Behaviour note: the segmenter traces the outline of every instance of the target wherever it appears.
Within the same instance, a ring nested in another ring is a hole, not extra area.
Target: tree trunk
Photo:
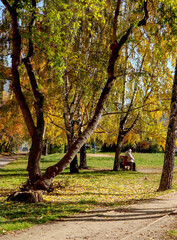
[[[175,150],[176,142],[176,137],[177,117],[177,59],[176,62],[176,67],[175,74],[172,91],[171,105],[171,109],[169,122],[167,135],[166,142],[165,152],[164,159],[164,163],[161,178],[160,184],[158,190],[159,191],[164,191],[172,188],[172,184],[174,165]]]
[[[1,152],[5,151],[3,149],[5,145],[5,142],[3,142],[0,146],[0,152]]]
[[[79,168],[82,169],[88,169],[87,165],[86,154],[86,144],[85,144],[81,147],[80,152],[80,164]]]
[[[79,173],[79,169],[78,164],[77,154],[76,154],[73,159],[71,163],[70,164],[70,172],[71,174],[75,173]],[[73,132],[69,135],[67,135],[68,143],[69,151],[70,149],[70,148],[72,145],[74,141],[73,138],[74,140],[74,134]]]
[[[42,154],[45,156],[47,156],[49,151],[49,143],[47,138],[45,138],[44,143]]]
[[[43,108],[44,98],[42,94],[39,91],[37,84],[32,66],[29,57],[23,59],[30,81],[35,99],[36,101],[34,104],[37,120],[36,126],[34,132],[32,136],[32,144],[28,160],[28,166],[27,168],[29,176],[29,183],[33,186],[36,181],[40,178],[41,174],[40,165],[40,161],[42,153],[43,147],[43,141],[44,125]]]
[[[32,138],[32,143],[29,155],[28,162],[28,166],[27,168],[29,176],[30,184],[32,184],[36,182],[41,176],[42,173],[40,167],[40,161],[42,152],[43,144],[42,136],[39,134],[34,134],[34,136]]]
[[[123,137],[119,131],[119,136],[118,136],[116,149],[115,156],[113,171],[117,171],[120,170],[120,158],[122,147],[123,140],[124,136]]]
[[[70,172],[71,174],[75,173],[79,173],[79,169],[78,164],[77,153],[74,158],[70,164]]]
[[[79,173],[79,171],[78,162],[77,153],[70,164],[70,172],[71,174],[75,173]]]
[[[0,106],[2,106],[3,102],[3,86],[4,84],[2,78],[0,81]]]
[[[175,152],[176,138],[176,134],[170,130],[168,130],[166,144],[164,159],[164,163],[162,172],[160,184],[158,190],[159,191],[164,191],[172,188],[173,171],[174,167],[174,160]]]

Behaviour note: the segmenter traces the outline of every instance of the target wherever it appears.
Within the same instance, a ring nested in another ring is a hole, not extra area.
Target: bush
[[[57,146],[56,144],[51,144],[49,150],[49,154],[60,153],[64,153],[64,146],[62,145]]]
[[[144,140],[136,144],[123,144],[122,148],[122,152],[124,152],[128,150],[128,149],[132,149],[133,152],[148,153],[157,153],[162,152],[162,150],[160,146],[156,143],[151,142],[153,141],[148,140]],[[116,144],[108,145],[104,144],[103,146],[102,144],[101,151],[104,152],[115,152],[116,150]]]
[[[156,153],[161,152],[161,149],[158,144],[154,143],[152,143],[152,142],[148,140],[144,140],[144,141],[138,143],[136,148],[136,152],[147,153]]]

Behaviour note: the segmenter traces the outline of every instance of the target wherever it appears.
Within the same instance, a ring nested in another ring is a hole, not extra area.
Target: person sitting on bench
[[[130,170],[136,171],[136,163],[133,161],[135,160],[131,153],[132,153],[132,150],[130,149],[125,152],[125,156],[124,161],[125,161],[124,165],[126,165],[130,166]]]

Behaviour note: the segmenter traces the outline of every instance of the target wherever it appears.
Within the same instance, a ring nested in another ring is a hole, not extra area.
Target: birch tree
[[[121,0],[118,0],[116,6],[115,15],[114,13],[113,29],[111,49],[111,54],[109,60],[107,71],[108,77],[106,84],[101,94],[98,102],[96,107],[94,115],[92,119],[85,130],[72,145],[66,155],[56,164],[46,169],[46,172],[42,176],[40,180],[34,183],[34,189],[42,189],[47,190],[51,185],[54,177],[60,173],[73,159],[78,151],[91,135],[97,126],[102,114],[104,104],[108,96],[115,79],[114,71],[115,63],[119,56],[119,53],[121,49],[128,40],[131,34],[135,28],[140,27],[145,25],[148,18],[147,1],[144,2],[144,15],[140,21],[131,23],[125,33],[117,40],[117,22],[121,9]]]

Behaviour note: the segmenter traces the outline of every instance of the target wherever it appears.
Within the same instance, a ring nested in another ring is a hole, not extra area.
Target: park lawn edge
[[[95,157],[88,158],[88,163],[90,166],[90,170],[83,170],[78,174],[70,175],[67,169],[55,179],[54,183],[60,183],[60,187],[55,189],[53,193],[44,195],[45,202],[35,204],[15,203],[7,202],[5,201],[9,193],[15,190],[18,190],[19,185],[26,179],[27,173],[25,169],[27,161],[26,157],[23,157],[16,160],[2,169],[0,169],[1,174],[0,179],[3,179],[5,184],[5,192],[1,198],[1,205],[3,208],[0,218],[0,234],[5,234],[9,232],[18,231],[24,229],[29,228],[35,224],[41,224],[54,221],[63,220],[65,217],[82,212],[89,212],[89,210],[96,208],[101,208],[112,209],[122,207],[133,204],[139,201],[144,201],[175,191],[176,185],[174,189],[163,192],[157,193],[156,188],[159,182],[160,174],[147,174],[138,172],[122,171],[118,172],[108,171],[101,171],[100,164],[102,163],[104,168],[110,168],[112,158],[105,158]],[[141,184],[144,184],[148,186],[148,181],[152,186],[152,179],[155,185],[150,194],[145,195],[143,192],[137,198],[130,194],[133,185],[137,184],[138,195],[141,190],[141,186],[135,180],[141,181]],[[62,154],[55,154],[47,157],[43,157],[41,162],[42,169],[45,169],[49,165],[56,161]],[[117,184],[121,185],[123,181],[128,180],[130,186],[125,186],[117,188],[116,184],[113,184],[112,181],[115,183],[116,179],[120,179]],[[122,191],[122,196],[124,193],[126,197],[118,200],[115,196],[118,192]],[[91,169],[95,164],[96,168],[92,173]],[[98,184],[101,180],[104,186]],[[2,191],[2,182],[0,185],[0,191]],[[108,188],[110,187],[115,191],[113,192]],[[155,166],[156,170],[160,166]],[[11,181],[11,185],[7,188],[7,187]],[[85,189],[85,184],[87,189]]]

